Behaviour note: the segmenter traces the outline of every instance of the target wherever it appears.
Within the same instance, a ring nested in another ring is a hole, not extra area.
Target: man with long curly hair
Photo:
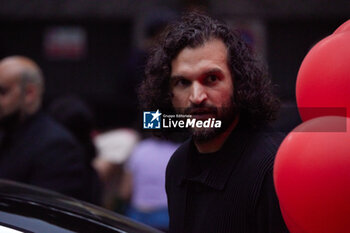
[[[279,145],[283,138],[280,134],[274,132],[267,127],[268,123],[274,119],[279,103],[272,93],[271,83],[265,71],[260,67],[249,49],[239,36],[226,25],[203,14],[192,12],[184,16],[178,21],[168,26],[153,49],[147,63],[145,72],[146,77],[139,90],[140,100],[144,109],[159,109],[163,111],[190,115],[197,120],[217,119],[222,123],[220,128],[212,128],[194,127],[191,131],[192,136],[173,155],[167,167],[166,176],[166,187],[170,219],[170,232],[196,232],[200,233],[227,232],[243,233],[248,232],[260,233],[288,232],[283,221],[273,183],[272,172],[274,157]]]

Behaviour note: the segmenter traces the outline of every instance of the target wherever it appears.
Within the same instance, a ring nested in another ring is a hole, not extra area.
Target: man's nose
[[[206,88],[202,85],[199,83],[194,82],[191,88],[191,93],[189,99],[191,103],[196,104],[200,104],[206,100],[207,98]]]

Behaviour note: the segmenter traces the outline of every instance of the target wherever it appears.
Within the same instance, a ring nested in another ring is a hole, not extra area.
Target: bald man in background
[[[83,151],[71,134],[55,122],[40,110],[44,88],[44,81],[42,73],[37,64],[28,58],[20,56],[12,56],[0,60],[0,178],[21,182],[53,190],[83,200],[97,203],[92,195],[93,191],[87,178],[87,169],[85,164]]]

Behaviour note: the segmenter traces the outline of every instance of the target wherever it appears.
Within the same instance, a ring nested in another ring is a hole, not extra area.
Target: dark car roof
[[[93,221],[106,227],[113,228],[116,226],[126,229],[133,229],[133,232],[160,232],[160,231],[139,223],[137,223],[123,216],[94,205],[65,196],[55,192],[40,188],[11,181],[0,179],[0,199],[9,199],[36,205],[40,205],[46,208],[53,208],[58,211],[67,212],[74,215]]]

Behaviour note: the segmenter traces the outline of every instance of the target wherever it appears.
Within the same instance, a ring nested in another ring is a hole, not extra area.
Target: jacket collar
[[[187,153],[186,158],[185,173],[179,184],[182,185],[187,182],[195,182],[200,183],[214,189],[219,190],[223,190],[232,172],[233,172],[245,150],[248,140],[249,133],[246,131],[237,129],[232,132],[227,139],[219,151],[214,154],[217,158],[211,167],[199,173],[198,167],[199,166],[195,164],[194,155],[197,151],[192,138],[185,143],[185,150]]]

